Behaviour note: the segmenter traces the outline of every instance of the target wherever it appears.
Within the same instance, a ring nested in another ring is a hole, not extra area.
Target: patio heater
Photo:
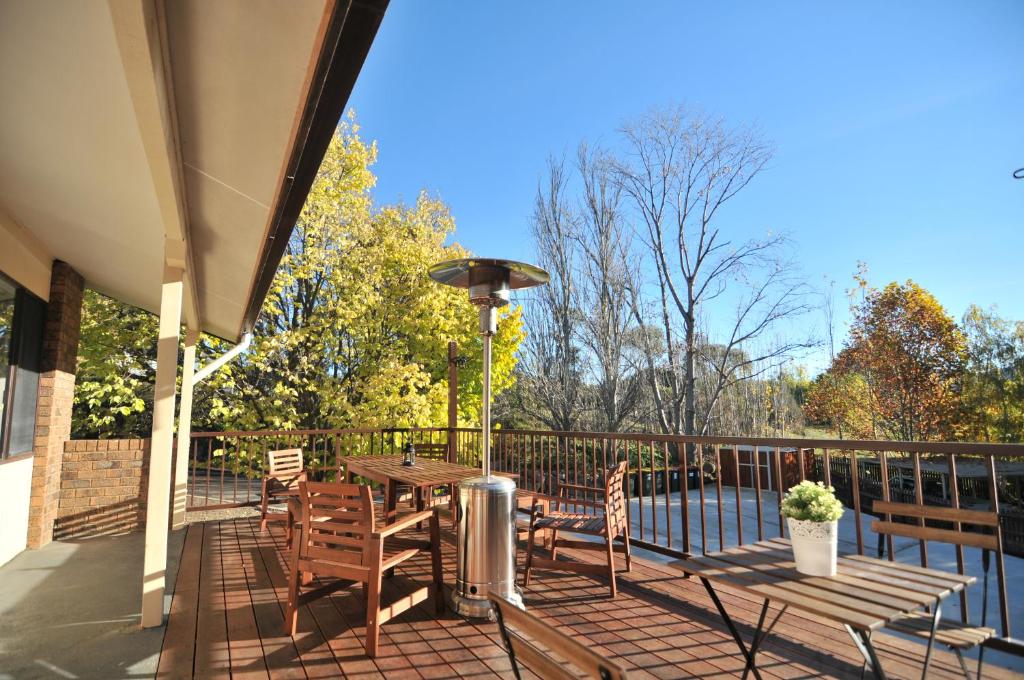
[[[521,595],[516,586],[516,483],[510,478],[491,475],[490,445],[491,349],[492,336],[496,333],[497,308],[508,305],[510,291],[540,285],[550,280],[547,272],[535,266],[508,260],[469,258],[442,262],[430,267],[429,276],[441,284],[468,289],[470,302],[479,307],[480,331],[483,339],[482,476],[460,481],[456,508],[457,530],[457,570],[452,602],[455,612],[468,617],[492,617],[488,594],[493,593],[523,608]]]

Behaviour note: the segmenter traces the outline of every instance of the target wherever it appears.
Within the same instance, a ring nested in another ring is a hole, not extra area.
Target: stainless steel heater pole
[[[497,308],[508,304],[510,290],[538,285],[548,281],[548,274],[535,266],[511,261],[473,258],[443,262],[430,268],[429,274],[434,280],[447,285],[468,289],[471,303],[478,305],[483,348],[483,387],[481,415],[481,477],[464,480],[459,483],[456,511],[458,544],[455,587],[452,597],[453,607],[459,614],[470,617],[493,616],[488,596],[492,592],[522,608],[522,598],[516,586],[516,484],[511,478],[491,475],[491,365],[492,339],[496,332]]]
[[[484,477],[489,477],[491,473],[491,443],[490,439],[491,427],[491,363],[492,341],[493,336],[496,332],[496,308],[489,306],[481,306],[479,310],[483,349],[483,384],[482,388],[483,396],[481,419],[482,439],[482,471]]]

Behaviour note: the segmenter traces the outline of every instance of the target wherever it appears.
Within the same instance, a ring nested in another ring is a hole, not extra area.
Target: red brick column
[[[34,452],[28,536],[28,548],[38,548],[52,541],[53,527],[59,507],[61,485],[61,471],[65,442],[70,439],[78,342],[79,338],[84,281],[81,275],[64,262],[55,261],[51,275],[50,294],[43,343],[42,365],[36,414]]]

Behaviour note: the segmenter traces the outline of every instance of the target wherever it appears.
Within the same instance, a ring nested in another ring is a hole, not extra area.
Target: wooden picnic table
[[[757,651],[783,613],[790,607],[843,624],[876,678],[886,678],[871,641],[872,633],[894,620],[927,607],[932,607],[932,625],[922,677],[926,677],[943,599],[962,590],[975,581],[975,577],[951,573],[858,555],[840,556],[834,577],[807,576],[796,571],[790,541],[779,538],[759,542],[674,562],[670,565],[689,575],[698,576],[726,624],[746,662],[743,677],[750,673],[760,680],[756,664]],[[714,583],[728,586],[763,598],[763,607],[749,647],[744,642],[714,589]],[[769,605],[772,601],[781,606],[774,619],[765,626]]]

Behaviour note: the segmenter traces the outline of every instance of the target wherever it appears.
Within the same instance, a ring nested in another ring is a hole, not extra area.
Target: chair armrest
[[[582,485],[563,483],[559,483],[559,490],[568,489],[587,491],[604,495],[605,491],[603,488],[593,487]]]
[[[411,514],[391,524],[386,525],[383,529],[372,533],[371,537],[375,539],[382,539],[391,536],[420,522],[432,520],[435,517],[436,509],[431,509]]]

